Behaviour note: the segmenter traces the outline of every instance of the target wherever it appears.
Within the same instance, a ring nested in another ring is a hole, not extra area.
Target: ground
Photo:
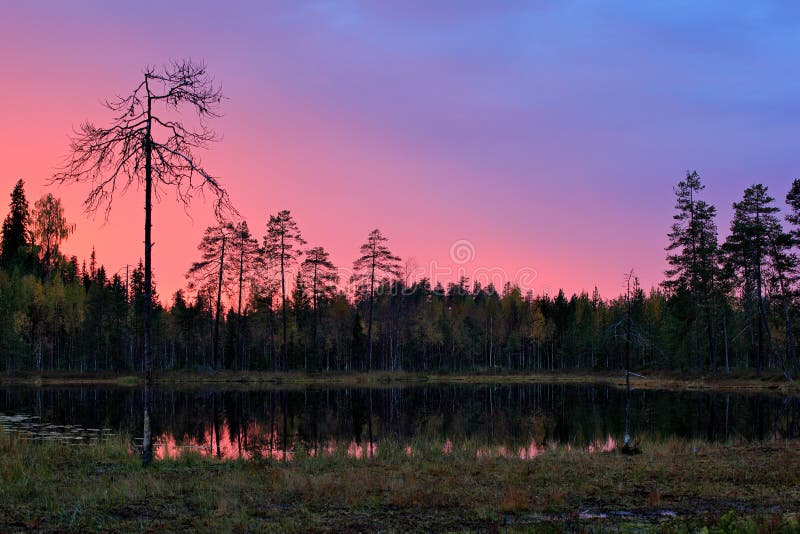
[[[163,530],[323,532],[394,530],[430,532],[449,531],[600,530],[637,529],[685,531],[706,527],[753,531],[797,530],[800,495],[800,442],[716,445],[699,442],[642,443],[642,454],[628,456],[619,451],[590,453],[585,450],[556,448],[529,460],[502,457],[478,458],[469,445],[446,455],[437,443],[409,457],[400,448],[380,447],[375,458],[358,460],[341,453],[315,458],[302,455],[287,464],[271,461],[260,462],[224,461],[187,455],[144,468],[123,438],[96,445],[70,446],[57,443],[34,443],[6,434],[0,434],[0,530]]]

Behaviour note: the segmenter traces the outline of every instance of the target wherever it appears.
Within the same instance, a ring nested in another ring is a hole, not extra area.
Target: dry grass
[[[0,531],[30,528],[78,530],[162,530],[371,531],[402,526],[403,530],[490,530],[504,527],[523,528],[593,528],[608,524],[616,528],[633,525],[680,529],[727,523],[742,526],[799,527],[794,516],[800,496],[800,442],[729,446],[671,441],[643,444],[643,454],[631,457],[615,453],[593,454],[559,447],[531,460],[474,457],[477,449],[456,447],[453,454],[443,454],[439,443],[409,458],[399,447],[383,446],[373,460],[355,460],[342,453],[316,458],[303,455],[286,465],[273,462],[216,461],[189,454],[143,469],[123,439],[87,446],[32,442],[0,433]],[[633,516],[586,517],[626,511]],[[665,511],[676,512],[677,518],[658,515]]]

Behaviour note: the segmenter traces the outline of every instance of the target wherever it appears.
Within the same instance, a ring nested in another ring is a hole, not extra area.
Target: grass
[[[554,448],[529,461],[502,457],[476,458],[476,445],[468,443],[445,455],[440,444],[415,444],[413,456],[407,456],[403,447],[390,443],[381,445],[375,458],[360,461],[340,452],[316,458],[300,451],[288,465],[273,461],[220,461],[190,453],[143,468],[123,438],[79,447],[56,443],[38,443],[0,432],[0,531],[27,529],[83,531],[87,530],[319,531],[451,531],[637,529],[685,531],[707,527],[720,532],[798,530],[797,504],[800,500],[800,442],[722,445],[673,441],[644,443],[640,455],[628,456],[616,452],[591,454],[581,449]]]
[[[235,371],[196,372],[192,371],[169,371],[157,373],[156,380],[160,385],[178,389],[205,388],[224,385],[228,389],[259,389],[297,387],[382,387],[418,384],[490,384],[561,383],[597,383],[620,387],[625,387],[624,371],[597,371],[565,370],[548,372],[518,373],[483,371],[456,373],[382,372],[359,373],[337,372],[315,373],[291,372]],[[800,381],[789,382],[778,372],[766,372],[760,376],[749,370],[727,373],[720,371],[715,375],[659,370],[639,371],[645,378],[631,377],[632,386],[639,389],[683,390],[747,391],[785,395],[800,393]],[[0,386],[44,387],[49,386],[82,386],[141,387],[143,383],[142,375],[103,373],[85,373],[48,371],[39,373],[25,372],[0,374]]]

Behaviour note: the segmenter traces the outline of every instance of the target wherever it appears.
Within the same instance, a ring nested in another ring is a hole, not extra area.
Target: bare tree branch
[[[204,62],[175,61],[159,70],[148,66],[143,73],[144,78],[130,94],[105,101],[104,106],[115,113],[110,126],[102,129],[91,122],[84,122],[71,139],[70,153],[59,170],[51,179],[51,183],[88,183],[91,187],[84,202],[84,210],[92,215],[102,208],[107,220],[116,194],[126,192],[131,184],[143,185],[145,147],[149,141],[153,156],[151,167],[157,201],[170,189],[185,209],[197,194],[204,199],[208,195],[214,198],[214,214],[219,221],[239,217],[227,193],[217,178],[206,171],[195,151],[206,148],[219,137],[207,124],[208,119],[219,117],[218,108],[223,95],[209,74]],[[192,110],[200,122],[196,128],[188,127],[174,116],[184,108]],[[155,109],[158,102],[164,103],[161,110]]]

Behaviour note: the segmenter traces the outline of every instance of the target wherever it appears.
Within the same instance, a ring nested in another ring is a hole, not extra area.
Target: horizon
[[[3,195],[22,177],[30,204],[48,191],[64,200],[67,219],[78,227],[62,249],[87,261],[93,245],[110,275],[142,258],[142,203],[134,188],[116,200],[107,225],[101,213],[92,221],[80,210],[87,186],[48,188],[45,183],[68,152],[68,134],[85,119],[104,126],[110,117],[99,102],[131,88],[144,67],[187,56],[204,60],[224,91],[223,116],[212,125],[224,138],[201,154],[205,166],[222,181],[259,242],[269,213],[291,209],[309,246],[325,246],[337,267],[348,269],[370,229],[381,228],[393,252],[420,265],[448,268],[468,276],[477,270],[536,273],[527,288],[539,294],[599,292],[606,300],[622,293],[624,274],[633,269],[647,290],[664,278],[667,235],[674,210],[673,187],[688,169],[697,169],[707,186],[704,197],[717,207],[720,237],[727,235],[732,203],[750,183],[764,182],[780,206],[800,163],[791,128],[800,111],[792,99],[800,82],[790,67],[800,41],[794,30],[800,9],[775,3],[729,9],[729,4],[690,6],[674,14],[664,7],[622,2],[614,8],[588,4],[512,3],[500,7],[478,2],[439,4],[432,12],[417,3],[374,6],[356,3],[237,4],[228,14],[207,15],[208,3],[189,11],[184,3],[169,4],[159,20],[148,21],[149,36],[137,36],[139,16],[119,6],[84,4],[77,7],[34,2],[4,8],[0,53],[10,83],[0,88],[0,95],[10,106],[0,138],[0,182]],[[211,205],[196,201],[185,215],[169,196],[154,209],[154,270],[160,299],[168,304],[198,253],[196,248],[211,217]],[[468,242],[472,261],[454,262],[452,249]],[[186,22],[178,36],[167,30],[173,19]]]

